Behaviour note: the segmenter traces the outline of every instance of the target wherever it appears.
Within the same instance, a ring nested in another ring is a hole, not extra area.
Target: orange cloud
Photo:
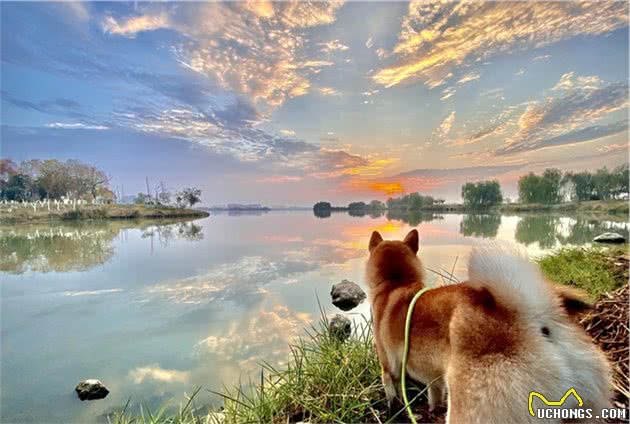
[[[373,191],[380,192],[390,195],[400,194],[404,192],[403,185],[399,182],[372,182],[368,184],[368,188]]]
[[[383,194],[391,196],[406,192],[402,184],[402,183],[394,181],[389,182],[383,181],[372,181],[360,178],[353,178],[344,183],[343,185],[346,190],[355,194],[363,193],[368,194]]]

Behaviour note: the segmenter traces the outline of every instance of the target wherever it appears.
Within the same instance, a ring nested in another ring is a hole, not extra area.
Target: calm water
[[[287,343],[319,315],[316,292],[329,313],[336,309],[328,304],[330,285],[346,278],[362,285],[366,248],[371,231],[377,228],[385,238],[401,238],[415,225],[421,233],[420,255],[427,268],[455,270],[456,277],[465,277],[465,257],[477,240],[492,238],[514,241],[526,247],[531,256],[539,256],[558,246],[585,244],[602,231],[613,230],[628,235],[628,223],[536,214],[531,216],[468,215],[417,215],[404,221],[336,214],[326,219],[315,218],[311,212],[274,212],[260,215],[218,215],[188,223],[117,222],[54,226],[42,225],[0,227],[1,346],[2,350],[0,416],[1,422],[90,422],[102,420],[104,414],[125,404],[129,397],[155,405],[169,398],[179,398],[199,385],[214,390],[254,374],[261,359],[280,366],[287,357]],[[112,391],[104,401],[80,402],[73,392],[74,386],[84,378],[100,378]],[[218,400],[206,392],[197,400],[218,405]],[[356,311],[367,315],[369,308],[364,303]],[[438,280],[434,273],[428,273],[431,280]]]

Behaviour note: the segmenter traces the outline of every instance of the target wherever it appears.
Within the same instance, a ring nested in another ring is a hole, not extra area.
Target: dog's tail
[[[492,243],[474,248],[470,256],[468,265],[469,275],[468,283],[472,286],[487,288],[500,303],[515,311],[523,318],[541,318],[553,311],[555,298],[552,286],[546,282],[538,266],[528,259],[526,253],[512,246],[498,243]]]

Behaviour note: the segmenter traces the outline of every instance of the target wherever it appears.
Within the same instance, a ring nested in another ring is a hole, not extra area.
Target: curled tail
[[[554,309],[555,298],[553,288],[544,278],[538,266],[530,261],[523,251],[509,245],[498,243],[491,243],[474,248],[470,256],[468,265],[469,277],[468,283],[472,286],[480,288],[487,288],[500,303],[515,311],[524,319],[546,316]]]

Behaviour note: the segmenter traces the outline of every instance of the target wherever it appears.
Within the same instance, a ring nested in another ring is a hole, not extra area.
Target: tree
[[[313,212],[316,217],[321,218],[327,218],[331,216],[332,206],[330,202],[321,201],[316,203],[313,207]]]
[[[201,201],[201,190],[195,187],[188,187],[183,189],[176,193],[176,202],[178,207],[185,207],[187,206],[192,207]]]
[[[10,161],[3,161],[0,165],[0,180],[8,181],[8,177],[12,174],[20,174],[30,178],[32,189],[32,197],[57,199],[66,196],[77,198],[90,198],[95,199],[102,192],[107,193],[109,189],[108,185],[111,178],[95,166],[86,164],[76,160],[68,160],[64,162],[53,159],[47,160],[33,160],[23,161],[17,167]]]
[[[137,204],[148,204],[150,201],[150,197],[148,197],[145,193],[141,192],[140,192],[135,196],[134,203]]]
[[[542,177],[543,193],[543,199],[542,203],[548,204],[552,204],[559,203],[562,199],[561,193],[562,183],[562,173],[559,169],[551,168],[545,170]]]
[[[386,205],[382,202],[378,200],[372,200],[369,205],[369,208],[373,211],[381,210],[381,211],[386,209]]]
[[[585,171],[578,173],[566,173],[564,179],[566,184],[569,182],[573,185],[572,190],[572,196],[575,200],[579,201],[583,201],[592,200],[594,193],[594,187],[591,173]]]
[[[499,182],[495,180],[483,181],[476,183],[467,183],[462,186],[461,195],[465,204],[474,207],[487,207],[499,204],[503,201],[502,193]]]
[[[541,177],[531,172],[524,176],[520,177],[518,184],[519,194],[519,198],[522,203],[535,203],[550,204],[559,203],[562,199],[562,187],[563,179],[561,171],[557,169],[546,169]]]
[[[0,159],[0,181],[8,181],[9,177],[18,173],[18,168],[16,164],[12,160],[8,159]]]
[[[4,181],[0,182],[2,189],[2,198],[8,200],[20,201],[25,200],[31,200],[33,193],[33,183],[30,177],[24,174],[12,174],[5,183]]]

